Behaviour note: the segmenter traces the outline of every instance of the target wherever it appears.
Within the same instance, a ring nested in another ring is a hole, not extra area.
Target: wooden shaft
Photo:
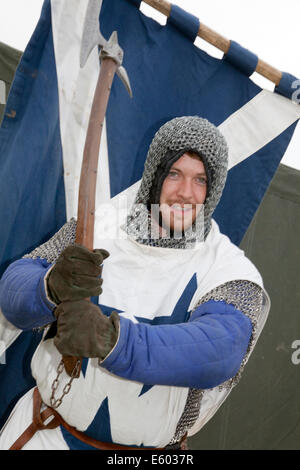
[[[118,66],[113,59],[106,58],[102,60],[100,71],[96,87],[90,116],[84,149],[79,189],[78,208],[76,238],[76,243],[80,244],[93,251],[96,189],[98,165],[99,153],[101,138],[106,111],[113,79]],[[69,356],[63,356],[64,368],[70,377],[76,365],[78,359],[82,360],[81,358]],[[75,378],[79,378],[81,365]]]
[[[228,53],[230,46],[230,40],[220,35],[207,26],[200,22],[200,28],[199,26],[198,36],[214,46],[218,49],[222,51],[226,54]]]
[[[96,185],[97,179],[98,161],[101,137],[108,101],[113,80],[117,67],[116,62],[112,59],[102,59],[100,73],[98,79],[91,111],[84,150],[79,188],[78,209],[76,239],[76,243],[80,244],[93,251],[95,210]]]
[[[278,86],[282,78],[282,72],[268,64],[260,59],[259,58],[258,63],[256,68],[256,72],[268,79],[274,83]]]
[[[204,24],[200,22],[200,28],[199,26],[198,36],[226,54],[230,47],[230,40],[222,36]],[[256,70],[256,72],[268,79],[277,85],[280,83],[282,76],[282,72],[263,61],[259,58]],[[165,0],[144,0],[144,2],[163,14],[168,17],[170,16],[172,4]]]

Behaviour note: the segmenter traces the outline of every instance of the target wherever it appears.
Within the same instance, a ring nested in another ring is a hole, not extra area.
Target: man
[[[2,432],[1,449],[9,448],[23,432],[22,449],[86,449],[124,446],[165,448],[171,446],[179,447],[185,435],[197,432],[211,417],[237,382],[265,322],[269,308],[269,300],[260,275],[251,262],[220,232],[212,216],[221,196],[226,181],[228,152],[226,142],[216,127],[200,117],[181,117],[169,121],[158,130],[150,146],[142,179],[137,191],[134,185],[125,194],[133,192],[135,202],[120,225],[127,237],[108,238],[104,227],[111,222],[111,213],[95,222],[95,245],[102,247],[92,253],[74,244],[75,221],[68,223],[49,241],[9,267],[2,277],[0,288],[0,305],[5,318],[18,328],[27,329],[45,327],[45,335],[32,360],[32,371],[39,392],[30,390],[18,403]],[[53,409],[59,427],[32,432],[32,413],[39,411],[39,395],[44,404]],[[77,358],[71,378],[65,371],[62,355]],[[85,299],[99,295],[99,306]],[[78,368],[82,356],[80,377],[75,378]]]

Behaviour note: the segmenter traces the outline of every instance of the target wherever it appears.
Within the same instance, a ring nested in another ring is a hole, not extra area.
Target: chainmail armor
[[[76,235],[76,228],[77,222],[73,217],[69,222],[65,223],[57,233],[49,240],[29,253],[23,256],[23,258],[29,258],[33,259],[38,258],[46,259],[48,263],[53,263],[57,260],[61,253],[66,247],[75,243]]]
[[[175,433],[172,439],[169,443],[168,446],[176,445],[189,429],[194,425],[198,418],[200,411],[200,407],[202,398],[204,391],[200,389],[190,388],[188,394],[187,399],[184,410],[177,425]]]
[[[238,372],[234,377],[219,385],[219,390],[230,389],[237,385],[241,377],[242,372],[248,359],[255,342],[257,329],[257,321],[263,305],[263,292],[260,286],[252,282],[243,280],[237,280],[225,283],[212,290],[204,296],[201,299],[196,305],[193,311],[200,305],[210,300],[221,301],[231,304],[237,309],[244,313],[251,321],[252,325],[252,332],[247,351]],[[174,435],[169,444],[172,445],[179,441],[190,428],[195,424],[200,412],[201,402],[204,390],[190,388],[189,391],[185,408],[179,421]]]
[[[140,243],[155,246],[171,248],[192,248],[196,242],[205,240],[211,228],[211,217],[221,197],[226,180],[228,163],[228,149],[226,141],[218,129],[207,120],[196,116],[186,116],[175,118],[163,125],[156,133],[149,148],[142,179],[132,210],[127,219],[125,229],[130,236]],[[189,151],[198,153],[201,157],[210,180],[210,190],[204,205],[204,225],[198,234],[194,229],[194,225],[185,231],[185,235],[180,239],[165,238],[151,239],[149,232],[149,212],[146,205],[150,202],[150,193],[158,167],[168,151],[182,151],[182,154]]]
[[[241,364],[241,366],[237,374],[232,378],[220,385],[219,388],[221,390],[225,388],[227,389],[237,385],[241,377],[242,372],[248,359],[256,338],[258,318],[263,306],[263,292],[262,288],[253,282],[242,280],[236,280],[224,284],[214,289],[203,297],[200,302],[196,305],[195,309],[201,304],[210,300],[221,301],[231,304],[247,316],[251,320],[252,326],[252,332],[246,354]]]

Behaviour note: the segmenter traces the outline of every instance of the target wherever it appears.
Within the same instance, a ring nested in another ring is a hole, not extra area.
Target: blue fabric
[[[139,322],[154,325],[166,325],[182,323],[187,322],[190,316],[190,312],[188,308],[195,293],[197,288],[197,277],[195,273],[185,288],[177,302],[175,306],[171,315],[166,316],[162,315],[156,317],[152,320],[138,316],[135,316]],[[152,388],[153,384],[152,385],[148,383],[144,385],[140,393],[140,396],[147,392]]]
[[[89,445],[78,439],[70,433],[62,426],[60,426],[61,431],[64,439],[70,450],[79,450],[84,451],[97,450],[97,449]]]
[[[199,29],[200,25],[199,19],[193,15],[185,11],[177,5],[171,4],[171,10],[170,15],[168,19],[168,23],[174,25],[182,33],[192,42],[194,42],[198,34]]]
[[[224,57],[224,59],[236,67],[243,73],[248,77],[254,73],[256,69],[258,61],[258,56],[243,47],[235,41],[231,41],[229,50]]]
[[[50,302],[47,298],[44,285],[44,276],[51,265],[45,260],[39,259],[21,259],[11,264],[5,272],[0,281],[0,307],[5,317],[15,326],[20,329],[25,330],[41,327],[54,321],[55,319],[53,312],[55,305]]]
[[[152,320],[138,316],[135,316],[139,322],[147,323],[153,325],[173,324],[186,322],[188,320],[190,313],[188,310],[188,308],[194,295],[197,288],[197,277],[195,273],[185,288],[183,292],[177,302],[171,315],[161,315],[156,317]]]
[[[125,318],[120,317],[120,333],[119,340],[113,351],[100,365],[109,371],[123,378],[149,384],[180,386],[206,389],[213,388],[236,374],[246,353],[252,329],[250,320],[238,310],[222,301],[218,302],[210,301],[199,307],[194,313],[189,323],[177,325],[152,326],[145,324],[136,324]]]
[[[8,264],[48,239],[62,226],[66,219],[62,156],[59,123],[59,109],[56,72],[51,25],[51,3],[47,0],[44,4],[40,20],[26,49],[23,54],[12,84],[0,132],[0,185],[1,189],[0,206],[0,218],[2,222],[0,234],[0,277]]]
[[[99,408],[92,422],[85,431],[86,435],[95,439],[105,442],[113,442],[111,434],[110,417],[108,403],[108,397],[102,403]],[[67,444],[71,450],[97,450],[97,449],[81,441],[68,432],[66,429],[61,426],[62,434]]]
[[[139,9],[142,0],[128,0],[132,2],[131,3],[135,4]]]
[[[221,233],[226,233],[228,237],[239,245],[244,234],[249,226],[256,211],[265,193],[272,178],[276,171],[293,135],[297,122],[289,127],[289,128],[250,158],[245,160],[231,169],[228,173],[226,184],[220,201],[214,213],[214,218],[218,221]],[[234,184],[235,190],[231,190]],[[231,207],[231,212],[227,209]],[[264,178],[259,177],[263,174]]]
[[[275,92],[279,94],[288,98],[292,98],[292,96],[295,92],[295,91],[299,86],[299,80],[294,76],[283,71],[281,80],[278,86],[275,87]],[[296,102],[299,104],[299,101]]]

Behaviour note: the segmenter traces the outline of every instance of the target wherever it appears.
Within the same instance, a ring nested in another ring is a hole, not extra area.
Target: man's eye
[[[178,175],[178,173],[174,171],[170,171],[168,175],[170,178],[176,178]]]
[[[207,184],[207,181],[205,177],[198,177],[196,180],[198,184],[205,185]]]

